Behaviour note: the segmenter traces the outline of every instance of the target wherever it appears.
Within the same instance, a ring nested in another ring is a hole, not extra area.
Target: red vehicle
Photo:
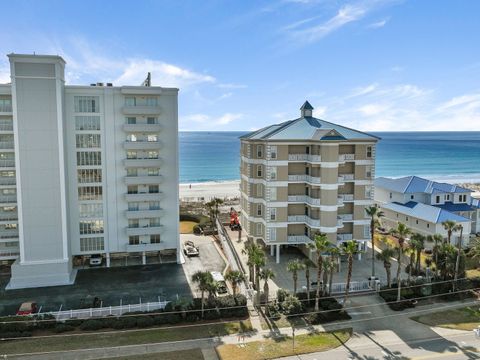
[[[230,228],[232,231],[237,230],[241,230],[241,226],[239,221],[238,214],[233,208],[231,208],[230,213]]]
[[[20,307],[16,313],[16,315],[22,316],[23,315],[30,315],[35,313],[38,312],[37,304],[34,302],[23,302]]]

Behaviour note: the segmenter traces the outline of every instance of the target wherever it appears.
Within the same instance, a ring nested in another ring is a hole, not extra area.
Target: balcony
[[[337,241],[348,241],[353,239],[353,234],[349,233],[344,233],[342,234],[337,234]]]
[[[353,221],[353,214],[338,214],[338,216],[336,216],[346,222],[349,221]]]
[[[0,168],[5,168],[9,169],[11,168],[15,168],[15,160],[13,159],[0,159]]]
[[[125,194],[125,200],[128,201],[134,202],[151,201],[160,201],[163,196],[163,192],[159,192],[155,193],[137,193]]]
[[[159,141],[148,141],[144,140],[146,141],[125,141],[124,144],[124,149],[129,150],[146,150],[159,149],[162,147],[162,143]]]
[[[141,209],[137,210],[127,210],[125,213],[127,219],[136,219],[151,218],[160,217],[164,215],[164,211],[161,209],[149,210],[151,209],[139,210]]]
[[[19,237],[18,230],[19,229],[7,229],[3,227],[1,227],[0,230],[0,240],[6,240],[17,241]]]
[[[344,201],[343,197],[339,195],[338,197],[337,195],[337,204],[338,206],[342,206],[344,205]]]
[[[161,243],[155,243],[153,244],[149,243],[133,245],[128,244],[126,247],[126,251],[131,252],[156,251],[160,251],[163,247],[163,243],[159,242]]]
[[[13,150],[14,148],[14,142],[12,141],[0,141],[0,149],[9,149]]]
[[[17,202],[17,198],[16,195],[0,195],[0,203],[8,204],[15,203]]]
[[[348,181],[354,181],[354,174],[340,174],[338,177],[338,182],[342,183]]]
[[[288,159],[289,161],[310,162],[321,162],[321,157],[320,155],[304,154],[289,154]]]
[[[12,112],[12,105],[10,104],[6,104],[2,103],[1,105],[0,103],[0,115],[4,115],[3,113],[10,115]]]
[[[13,260],[18,258],[20,254],[19,251],[19,249],[14,249],[10,250],[0,250],[0,260]]]
[[[143,185],[159,184],[163,181],[163,177],[159,175],[155,176],[151,176],[143,175],[145,176],[139,175],[141,176],[126,176],[125,179],[125,183],[128,185],[138,185],[145,184]]]
[[[162,126],[159,124],[135,123],[137,124],[124,124],[122,129],[126,132],[158,132],[161,130]]]
[[[135,235],[155,235],[159,234],[163,231],[163,227],[164,226],[160,225],[159,226],[155,226],[135,227],[128,227],[126,228],[126,232],[128,236]]]
[[[340,154],[339,157],[339,162],[352,161],[356,160],[355,159],[355,155],[353,154]]]
[[[320,227],[320,220],[311,218],[309,216],[305,215],[289,215],[288,218],[288,222],[293,223],[305,223],[311,226],[316,227]]]
[[[342,227],[344,226],[343,221],[341,218],[337,217],[337,227],[341,228]]]
[[[306,203],[310,205],[316,206],[320,206],[321,201],[320,198],[313,198],[309,196],[305,195],[289,195],[288,198],[288,202],[301,203]]]
[[[126,106],[122,107],[122,113],[126,115],[159,115],[161,112],[161,108],[158,106],[136,105],[138,106]]]
[[[306,182],[314,184],[320,184],[321,182],[321,178],[319,177],[314,177],[309,175],[303,174],[301,175],[288,175],[288,180],[291,182]]]
[[[340,194],[339,193],[338,198],[340,198],[344,201],[342,202],[350,202],[354,201],[354,195],[352,194]]]
[[[125,167],[141,168],[152,167],[160,167],[163,162],[163,160],[159,158],[133,158],[129,159],[125,159],[123,162]]]
[[[13,132],[13,123],[11,122],[8,122],[4,123],[0,123],[0,132]]]
[[[312,241],[308,236],[302,235],[290,235],[287,237],[287,241],[288,243],[297,244],[304,244],[311,243]]]

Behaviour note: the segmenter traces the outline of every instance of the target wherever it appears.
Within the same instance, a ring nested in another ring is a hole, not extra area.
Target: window
[[[159,227],[160,225],[160,218],[150,218],[149,221],[149,226],[152,227]]]
[[[406,215],[406,221],[410,220],[409,219]]]
[[[137,136],[136,134],[128,134],[126,140],[128,142],[134,142],[138,141]]]
[[[440,197],[438,194],[436,197],[436,203],[440,203]]]
[[[127,193],[130,194],[138,194],[138,186],[136,185],[128,185],[127,188]]]
[[[147,117],[147,124],[157,124],[157,118],[153,117]]]
[[[100,117],[98,116],[75,116],[75,129],[78,131],[83,131],[87,130],[92,131],[92,130],[96,131],[100,130]]]
[[[261,184],[255,184],[256,188],[256,193],[257,197],[262,197],[263,195],[263,185]]]
[[[261,236],[262,234],[262,225],[261,223],[257,223],[256,226],[256,234],[257,236]]]
[[[445,194],[444,196],[444,200],[447,201],[451,200],[450,199],[450,194]]]
[[[0,98],[0,112],[11,112],[12,110],[12,106],[11,99],[9,98]]]
[[[272,180],[276,180],[277,176],[277,168],[275,167],[270,167],[270,179]]]
[[[429,226],[431,225],[427,223],[427,228],[431,227]]]
[[[257,165],[257,177],[261,178],[263,175],[263,169],[262,165]]]
[[[78,190],[78,199],[81,200],[102,200],[102,187],[100,186],[87,186],[83,187],[79,187]]]
[[[370,230],[370,226],[368,225],[364,225],[364,237],[365,239],[369,239],[371,237]]]
[[[138,211],[139,209],[139,203],[137,202],[129,202],[128,205],[128,210],[131,211]]]
[[[150,243],[152,244],[156,244],[160,243],[160,235],[158,234],[153,234],[155,235],[150,235]]]
[[[137,151],[127,151],[127,159],[137,159]]]
[[[82,218],[96,218],[103,217],[103,205],[101,204],[79,204],[79,217]]]
[[[152,193],[159,193],[159,185],[149,185],[148,187],[149,191],[147,192]]]
[[[138,176],[138,169],[134,168],[127,168],[127,176],[130,177],[134,177]]]
[[[125,106],[129,107],[130,106],[134,106],[136,105],[136,101],[135,97],[125,97]]]
[[[365,186],[365,198],[368,199],[373,199],[373,186]]]
[[[366,166],[365,169],[366,178],[368,179],[372,178],[372,167],[370,166]]]
[[[80,251],[84,252],[99,251],[103,251],[104,249],[104,238],[102,237],[92,237],[90,238],[80,238]]]
[[[306,146],[305,152],[307,155],[310,154],[310,146]]]
[[[98,113],[99,111],[99,97],[97,96],[75,96],[74,98],[75,112],[86,113]]]
[[[157,142],[158,140],[158,136],[156,135],[148,135],[147,137],[147,141],[150,142]]]
[[[270,155],[271,159],[276,159],[277,157],[277,146],[271,146],[270,149]]]
[[[367,146],[366,149],[366,155],[367,159],[372,158],[372,146]]]
[[[83,220],[79,222],[79,231],[81,235],[90,234],[96,234],[103,233],[104,231],[104,224],[103,220]]]
[[[147,172],[148,176],[158,176],[159,174],[159,169],[157,168],[148,168]]]
[[[276,229],[274,228],[269,228],[268,231],[269,231],[269,235],[270,241],[276,241]]]
[[[149,204],[149,210],[160,210],[160,202],[156,201],[151,201],[147,204]]]
[[[136,117],[127,117],[126,119],[126,123],[129,124],[136,124]]]
[[[412,201],[414,199],[414,195],[411,195],[410,198]]]
[[[158,159],[158,151],[148,151],[148,159]]]
[[[459,197],[459,201],[462,202],[466,202],[467,198],[467,195],[460,195]]]
[[[80,166],[84,166],[101,165],[101,152],[77,152],[77,165]]]
[[[270,200],[275,201],[277,200],[277,188],[275,187],[271,187],[270,190]]]
[[[157,106],[157,98],[155,97],[147,97],[145,102],[147,106]]]
[[[257,158],[263,158],[263,145],[257,145],[256,150],[257,148]]]
[[[79,148],[100,148],[101,146],[101,135],[99,134],[77,134],[76,137],[76,147]]]
[[[100,169],[78,169],[77,172],[77,179],[78,183],[91,183],[102,182],[102,170]]]
[[[262,206],[261,204],[257,204],[257,216],[262,216]]]
[[[393,195],[391,191],[389,194],[389,198],[392,199]]]
[[[129,219],[128,222],[128,228],[139,228],[139,220],[137,219]]]
[[[270,211],[270,219],[271,221],[275,221],[276,219],[276,208],[271,208]]]
[[[417,226],[419,222],[417,219],[416,222]]]
[[[129,245],[139,245],[140,243],[139,236],[137,235],[133,235],[135,236],[129,236]]]

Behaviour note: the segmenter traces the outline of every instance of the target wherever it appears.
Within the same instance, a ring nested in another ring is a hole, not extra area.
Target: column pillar
[[[280,245],[276,245],[276,262],[277,264],[280,263]]]
[[[142,264],[145,265],[146,265],[146,254],[144,250],[142,253]]]
[[[276,255],[274,253],[275,248],[274,250],[275,245],[270,245],[270,256],[274,257],[272,256]]]
[[[106,253],[106,265],[108,269],[110,266],[110,253]]]

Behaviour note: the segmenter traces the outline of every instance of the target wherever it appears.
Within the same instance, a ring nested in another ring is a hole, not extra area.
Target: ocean
[[[376,149],[376,176],[383,176],[396,177],[411,175],[416,175],[447,182],[480,182],[480,132],[370,132],[375,135],[381,137]],[[239,180],[240,144],[238,137],[247,132],[180,132],[179,136],[180,166],[180,183],[212,182]]]

